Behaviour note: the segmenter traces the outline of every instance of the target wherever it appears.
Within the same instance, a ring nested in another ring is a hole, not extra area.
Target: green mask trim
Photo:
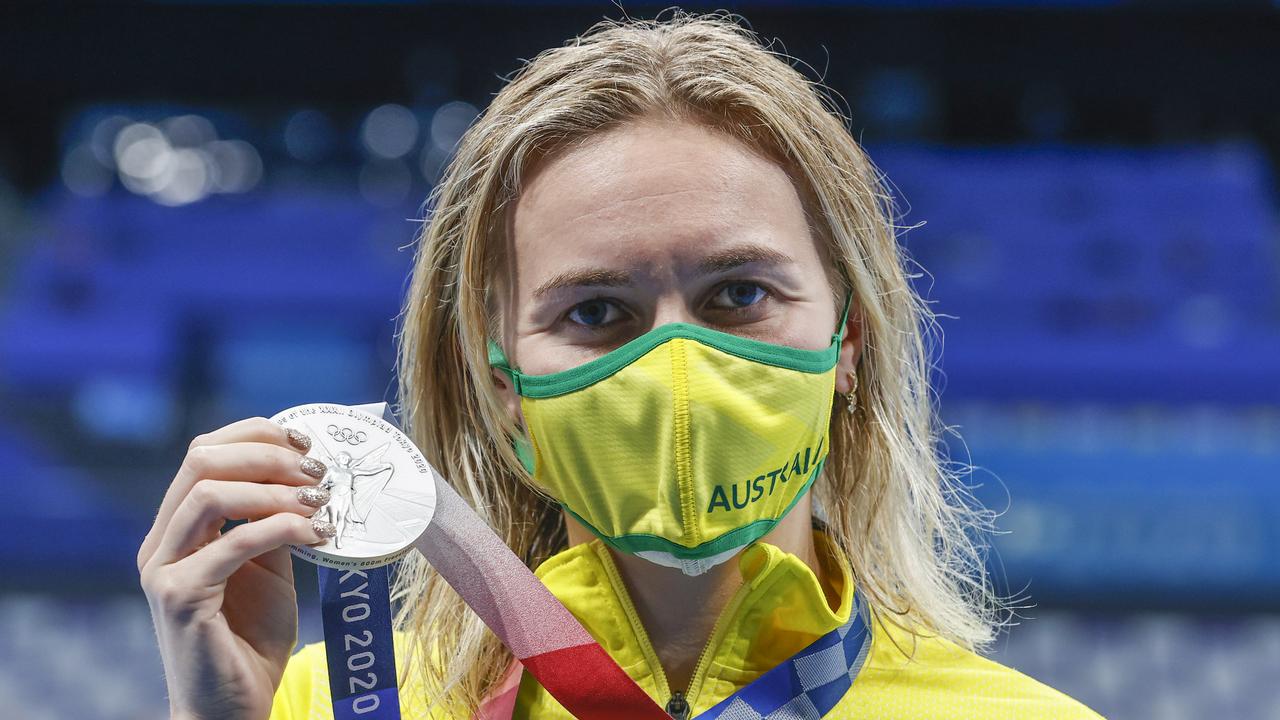
[[[606,544],[619,551],[632,554],[644,551],[655,551],[667,553],[681,560],[706,558],[753,542],[769,532],[782,520],[807,493],[825,464],[826,455],[818,462],[800,490],[779,516],[775,518],[757,520],[692,548],[680,545],[660,536],[649,534],[633,534],[614,537],[606,536],[580,515],[562,503],[561,507]]]
[[[518,395],[531,398],[548,398],[576,391],[606,379],[637,360],[655,347],[675,338],[691,339],[735,356],[773,366],[814,374],[827,372],[838,362],[842,329],[846,325],[852,297],[850,292],[846,298],[841,318],[828,347],[822,350],[807,350],[746,338],[688,323],[671,323],[660,326],[628,342],[617,349],[577,367],[554,373],[529,376],[510,366],[500,346],[491,339],[488,343],[488,362],[509,376]]]
[[[521,463],[531,476],[535,473],[535,465],[533,448],[531,443],[527,436],[521,435],[516,438],[514,442],[514,450],[517,457]]]

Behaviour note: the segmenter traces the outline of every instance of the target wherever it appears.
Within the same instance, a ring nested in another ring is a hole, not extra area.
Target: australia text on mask
[[[805,448],[783,462],[779,468],[757,476],[752,479],[746,479],[730,484],[727,490],[725,484],[719,484],[714,487],[706,512],[710,514],[718,510],[730,511],[734,509],[745,509],[748,505],[770,496],[779,488],[784,488],[793,480],[799,477],[801,482],[807,481],[809,475],[825,458],[823,454],[825,438],[813,448]]]

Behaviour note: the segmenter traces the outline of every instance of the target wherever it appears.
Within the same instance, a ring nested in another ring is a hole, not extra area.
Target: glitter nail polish
[[[325,488],[317,486],[304,486],[297,489],[297,497],[299,502],[310,507],[320,508],[329,502],[331,496],[330,491]]]
[[[305,434],[293,428],[286,428],[287,441],[293,446],[304,453],[309,451],[312,445],[311,439]]]
[[[299,465],[302,472],[309,476],[318,479],[322,479],[328,470],[325,464],[314,458],[304,456],[300,458]]]

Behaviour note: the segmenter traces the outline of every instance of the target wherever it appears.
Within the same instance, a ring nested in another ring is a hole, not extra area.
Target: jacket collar
[[[814,530],[814,539],[826,582],[826,588],[803,560],[770,544],[758,541],[745,548],[736,562],[743,581],[721,613],[685,695],[696,714],[712,706],[714,700],[730,694],[848,620],[853,605],[854,585],[847,558],[823,532]],[[617,662],[641,686],[661,703],[672,693],[608,549],[598,539],[563,550],[540,565],[535,573]]]

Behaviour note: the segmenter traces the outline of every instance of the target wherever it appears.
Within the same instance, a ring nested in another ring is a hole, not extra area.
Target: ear
[[[500,395],[509,415],[520,429],[524,427],[524,421],[518,394],[515,391],[510,379],[503,371],[496,368],[491,368],[491,378]]]
[[[853,386],[851,378],[857,367],[863,348],[863,326],[861,309],[855,296],[852,302],[840,346],[839,358],[837,364],[836,391],[843,394],[849,392]]]

